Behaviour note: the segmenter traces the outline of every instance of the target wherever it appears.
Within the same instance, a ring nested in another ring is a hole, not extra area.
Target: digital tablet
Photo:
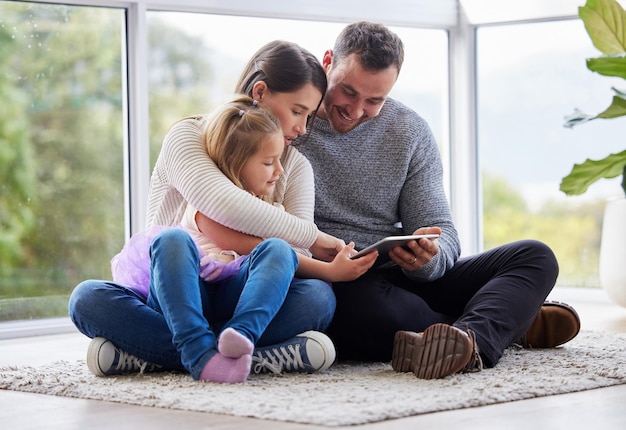
[[[371,252],[377,249],[380,255],[386,254],[393,248],[399,246],[404,246],[408,242],[412,240],[417,240],[422,238],[431,239],[439,238],[439,234],[425,234],[421,235],[395,236],[389,236],[363,249],[350,258],[354,259],[358,258]]]

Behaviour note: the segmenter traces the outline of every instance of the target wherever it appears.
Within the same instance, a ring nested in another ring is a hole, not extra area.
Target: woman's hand
[[[321,231],[319,231],[315,242],[310,248],[312,255],[318,259],[329,262],[333,260],[346,245],[344,241]]]

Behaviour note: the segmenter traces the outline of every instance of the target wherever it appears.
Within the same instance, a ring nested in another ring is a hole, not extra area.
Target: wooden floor
[[[116,429],[120,430],[143,428],[151,430],[172,429],[215,429],[219,430],[260,429],[320,429],[325,427],[270,421],[211,414],[126,405],[107,402],[32,394],[0,390],[0,426],[6,430],[37,429]],[[482,407],[435,413],[365,425],[342,428],[358,430],[452,429],[511,430],[527,429],[538,430],[551,429],[586,430],[590,429],[621,430],[626,429],[626,384],[613,387]],[[15,364],[37,365],[61,359],[70,360],[84,358],[89,339],[77,333],[63,334],[0,340],[0,366]],[[602,290],[569,288],[556,288],[549,299],[564,301],[575,306],[581,317],[583,330],[601,330],[626,333],[626,309],[611,303]]]

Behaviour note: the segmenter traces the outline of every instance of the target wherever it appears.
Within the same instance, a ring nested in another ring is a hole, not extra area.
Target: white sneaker
[[[97,337],[92,339],[88,348],[86,361],[89,369],[95,376],[101,376],[130,373],[141,373],[161,370],[162,367],[138,358],[125,352],[118,348],[109,340],[101,337]]]
[[[265,347],[256,348],[252,356],[252,366],[251,373],[255,374],[272,372],[278,374],[285,372],[312,373],[329,368],[335,360],[336,354],[332,341],[323,333],[315,331],[306,331],[282,343]]]

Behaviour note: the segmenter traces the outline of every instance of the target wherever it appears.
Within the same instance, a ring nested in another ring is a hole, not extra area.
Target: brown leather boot
[[[581,324],[579,316],[573,307],[564,303],[555,301],[546,301],[541,308],[532,324],[525,334],[517,343],[525,348],[553,348],[563,344],[571,340],[579,333]]]

